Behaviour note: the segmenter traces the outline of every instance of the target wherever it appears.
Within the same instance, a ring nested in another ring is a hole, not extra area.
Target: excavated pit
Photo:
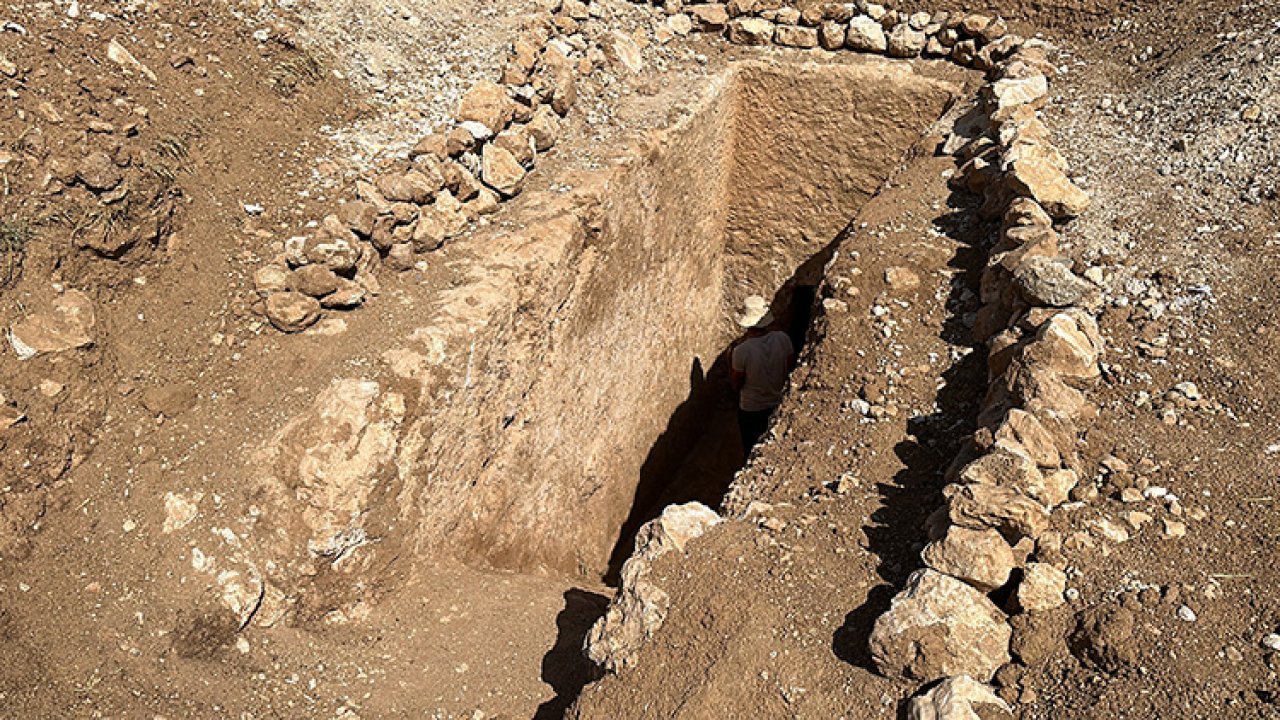
[[[744,297],[754,293],[773,299],[797,341],[802,341],[823,265],[858,211],[961,92],[961,83],[926,76],[911,64],[880,60],[843,64],[741,62],[708,81],[708,89],[685,117],[666,130],[651,133],[639,152],[617,166],[589,204],[584,235],[541,284],[554,296],[528,301],[513,317],[512,337],[530,336],[520,361],[530,380],[502,391],[485,391],[483,403],[504,414],[493,435],[474,434],[475,452],[497,445],[477,466],[467,512],[448,536],[458,554],[482,564],[526,572],[564,572],[600,577],[626,557],[635,529],[669,503],[697,499],[715,507],[744,458],[734,423],[734,398],[727,379],[727,351],[739,333],[731,318]]]

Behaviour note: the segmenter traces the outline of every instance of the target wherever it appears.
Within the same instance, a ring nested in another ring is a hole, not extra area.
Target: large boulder
[[[314,324],[320,317],[321,307],[319,302],[314,298],[295,291],[283,291],[270,294],[266,299],[266,315],[271,324],[281,331],[289,333],[299,332]]]
[[[890,677],[907,677],[926,682],[953,675],[965,674],[988,681],[998,668],[1010,660],[1009,643],[1011,632],[1006,616],[982,593],[962,581],[928,568],[912,573],[905,587],[893,600],[889,610],[876,621],[869,640],[872,657],[879,671]]]

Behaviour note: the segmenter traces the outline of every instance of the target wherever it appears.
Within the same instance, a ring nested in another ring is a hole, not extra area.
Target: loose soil
[[[528,7],[512,3],[494,13],[473,3],[406,3],[360,33],[349,21],[368,8],[177,2],[152,10],[82,2],[78,21],[66,17],[66,3],[11,3],[4,12],[30,34],[0,33],[0,52],[21,70],[0,120],[6,151],[38,158],[36,166],[7,164],[2,219],[33,228],[21,256],[0,257],[0,321],[5,327],[46,305],[58,284],[88,291],[99,310],[94,347],[20,362],[7,347],[0,355],[0,390],[27,418],[0,434],[4,522],[0,559],[0,700],[14,717],[105,716],[226,717],[561,717],[593,674],[578,648],[612,590],[601,580],[619,536],[669,500],[720,494],[656,484],[590,532],[589,561],[565,560],[553,541],[510,534],[502,554],[442,525],[439,547],[417,548],[407,532],[369,553],[379,559],[358,587],[311,585],[299,623],[241,630],[194,554],[230,563],[255,496],[250,456],[337,378],[368,376],[394,386],[377,364],[488,256],[480,241],[512,228],[498,225],[445,251],[421,273],[386,277],[382,296],[344,319],[344,334],[280,336],[249,311],[248,274],[332,196],[340,180],[407,143],[492,62]],[[1140,481],[1176,492],[1184,516],[1161,504],[1122,505],[1118,493],[1138,477],[1099,471],[1096,515],[1140,509],[1155,516],[1127,542],[1077,549],[1071,583],[1081,597],[1046,622],[1047,660],[999,679],[1028,717],[1275,717],[1280,661],[1259,642],[1280,627],[1276,556],[1280,324],[1280,241],[1267,152],[1278,112],[1268,88],[1276,73],[1275,8],[1228,2],[1143,8],[1120,3],[1017,3],[997,8],[1044,32],[1066,52],[1048,122],[1095,200],[1067,237],[1076,256],[1104,264],[1111,294],[1134,300],[1104,313],[1109,369],[1081,454],[1095,468],[1108,456],[1155,465]],[[758,281],[770,296],[817,250],[836,239],[806,351],[775,431],[723,501],[725,511],[786,523],[738,523],[658,566],[672,614],[635,669],[585,687],[574,717],[893,717],[916,687],[875,676],[864,653],[868,627],[918,561],[925,517],[940,504],[941,472],[971,425],[985,373],[964,329],[982,259],[975,246],[992,229],[971,217],[972,199],[945,189],[952,160],[933,156],[932,135],[887,166],[837,225],[812,230],[810,247]],[[678,124],[710,79],[750,53],[694,36],[646,49],[647,69],[635,76],[612,66],[592,82],[565,142],[531,180],[534,193],[623,151],[622,141]],[[69,218],[78,192],[51,193],[42,172],[95,151],[129,155],[130,184],[149,213],[172,211],[171,232],[146,233],[112,259],[85,245],[84,221]],[[1109,674],[1081,666],[1064,643],[1079,607],[1122,606],[1136,615],[1131,669]],[[198,522],[173,534],[162,531],[166,493],[203,494]],[[646,432],[658,439],[689,390],[688,358],[662,375],[677,389]],[[104,59],[114,37],[157,74],[152,84]],[[1208,401],[1162,415],[1166,390],[1192,380]],[[605,19],[631,32],[648,10],[628,3],[605,3]],[[910,289],[885,284],[886,269],[908,267],[921,281]],[[726,338],[699,340],[708,370]],[[717,296],[704,307],[708,324],[730,312]],[[857,399],[885,409],[875,422],[854,409]],[[1187,537],[1166,537],[1163,521],[1187,522]],[[1200,111],[1218,118],[1219,135],[1196,123]],[[1263,107],[1259,121],[1241,119],[1246,102]],[[763,152],[753,165],[781,166]]]

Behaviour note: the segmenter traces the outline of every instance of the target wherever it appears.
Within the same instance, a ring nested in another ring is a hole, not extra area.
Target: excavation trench
[[[739,63],[715,79],[692,111],[615,170],[580,214],[590,218],[568,252],[556,257],[537,298],[526,298],[492,351],[472,351],[480,387],[467,390],[489,430],[470,433],[470,446],[455,451],[455,469],[472,470],[462,510],[442,542],[464,557],[488,565],[529,572],[567,572],[600,577],[627,555],[633,530],[668,503],[696,499],[716,506],[743,459],[734,419],[735,400],[727,379],[727,349],[738,336],[733,310],[751,293],[773,298],[783,322],[801,342],[824,263],[853,218],[960,91],[960,85],[924,76],[910,64],[881,61],[844,64]],[[442,507],[445,489],[424,488],[425,507]]]

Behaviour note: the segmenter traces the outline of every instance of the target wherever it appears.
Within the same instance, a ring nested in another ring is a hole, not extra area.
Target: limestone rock
[[[826,21],[821,24],[819,28],[819,39],[821,47],[827,50],[833,51],[838,50],[844,47],[847,39],[847,24],[834,21]]]
[[[676,37],[683,37],[688,35],[693,29],[693,22],[691,17],[687,14],[681,12],[667,17],[666,26]]]
[[[314,298],[292,291],[272,293],[266,300],[266,312],[268,320],[279,330],[289,333],[300,332],[315,323],[319,318],[321,310],[320,303]]]
[[[390,173],[379,177],[376,181],[376,189],[391,203],[410,203],[421,205],[431,202],[437,192],[443,187],[444,179],[442,175],[415,170],[404,173]]]
[[[774,35],[774,24],[761,18],[744,16],[735,18],[729,23],[728,37],[731,43],[740,45],[759,46],[770,45]]]
[[[414,268],[416,262],[412,243],[394,243],[389,249],[384,261],[387,267],[394,271],[402,272],[410,270]]]
[[[632,74],[640,73],[643,69],[644,65],[641,49],[632,37],[620,30],[612,30],[602,38],[601,43],[607,58],[611,61],[620,65]]]
[[[1016,562],[1012,549],[998,531],[990,529],[976,530],[953,525],[947,531],[943,539],[930,543],[923,551],[922,558],[926,565],[938,571],[960,579],[983,591],[990,591],[1002,586],[1007,582]]]
[[[307,264],[320,264],[336,272],[348,272],[354,269],[359,259],[360,252],[353,235],[347,233],[345,237],[337,237],[321,231],[316,237],[306,239],[303,250]]]
[[[366,290],[359,283],[343,278],[339,278],[339,282],[334,291],[321,298],[321,307],[331,309],[348,309],[356,307],[363,303],[366,297]]]
[[[491,135],[495,135],[503,130],[511,120],[514,112],[513,102],[502,85],[487,80],[480,80],[463,96],[455,116],[459,122],[475,122],[485,127]]]
[[[1063,169],[1047,159],[1031,156],[1008,164],[1006,169],[1009,186],[1013,193],[1036,200],[1054,219],[1065,220],[1079,215],[1089,208],[1090,198],[1067,177]]]
[[[534,164],[536,157],[536,146],[531,134],[527,127],[522,125],[513,125],[495,137],[493,145],[509,152],[522,167],[529,168]]]
[[[379,484],[395,476],[394,461],[398,443],[398,429],[405,416],[405,400],[401,394],[383,389],[377,382],[359,379],[338,379],[317,396],[310,409],[290,420],[255,456],[256,464],[268,474],[263,489],[279,508],[278,513],[297,518],[306,536],[292,538],[313,554],[335,560],[363,541],[362,521],[370,498]]]
[[[1032,107],[1041,107],[1047,102],[1049,89],[1048,80],[1043,74],[1036,73],[1026,77],[1016,78],[1003,78],[992,83],[989,87],[997,111],[1004,110],[1021,105],[1028,105]]]
[[[648,578],[651,564],[660,557],[671,552],[683,552],[688,543],[720,522],[720,517],[713,511],[699,503],[667,506],[660,517],[644,525],[637,534],[634,552],[622,567],[620,588],[603,617],[597,621],[586,638],[584,649],[590,659],[610,672],[616,672],[635,665],[640,649],[665,622],[668,600],[666,592],[651,583]]]
[[[495,145],[489,144],[484,147],[482,158],[482,177],[485,183],[506,197],[511,197],[518,194],[522,188],[526,172],[511,152]]]
[[[291,289],[292,276],[288,268],[278,265],[270,264],[261,267],[256,270],[253,277],[254,286],[257,293],[264,297],[272,293]]]
[[[851,20],[848,27],[846,41],[846,46],[854,50],[865,52],[884,53],[888,47],[888,41],[883,27],[880,23],[868,16],[858,16]]]
[[[534,80],[534,87],[540,97],[552,107],[555,112],[562,116],[566,115],[576,102],[578,95],[575,73],[571,62],[567,56],[553,45],[548,47],[543,53],[541,65],[538,75]]]
[[[819,43],[818,33],[817,29],[813,28],[790,25],[777,25],[774,39],[775,43],[781,46],[807,49],[817,47]]]
[[[1049,525],[1049,512],[1044,506],[1011,488],[983,484],[950,485],[943,493],[948,495],[948,506],[950,518],[953,524],[976,529],[991,528],[1001,531],[1007,538],[1038,537]]]
[[[990,679],[998,667],[1009,661],[1009,641],[1011,632],[1005,616],[984,594],[961,581],[931,569],[923,569],[911,574],[905,587],[893,600],[889,610],[876,621],[869,640],[872,657],[880,672],[890,677],[908,677],[926,682],[951,675],[966,674],[977,678]]]
[[[995,433],[997,443],[1004,441],[1015,443],[1024,450],[1029,458],[1042,468],[1057,468],[1061,463],[1061,456],[1053,435],[1044,427],[1036,416],[1021,409],[1012,409]]]
[[[349,228],[359,236],[367,238],[372,235],[378,215],[378,210],[373,204],[362,201],[344,202],[338,209],[337,216]]]
[[[1012,708],[999,697],[990,686],[979,682],[965,674],[946,679],[922,695],[911,700],[908,707],[908,720],[993,720],[1013,717]]]
[[[1051,485],[1024,448],[1012,440],[1001,441],[988,453],[968,464],[959,474],[959,480],[964,483],[992,485],[1014,490],[1050,508],[1066,502],[1070,488],[1064,491],[1057,485]]]
[[[708,3],[689,6],[685,9],[694,21],[696,28],[705,31],[720,31],[729,23],[729,15],[725,3]]]
[[[887,54],[892,57],[905,58],[920,56],[927,42],[927,36],[922,32],[913,28],[908,23],[902,23],[894,27],[887,38]]]
[[[909,268],[894,266],[886,269],[884,275],[885,282],[892,290],[899,291],[906,291],[911,290],[919,286],[920,282],[919,276]]]
[[[20,359],[26,360],[42,354],[61,352],[94,344],[93,333],[96,323],[96,316],[93,303],[87,295],[77,290],[68,290],[53,300],[47,310],[33,313],[11,327],[8,336],[11,344]]]
[[[1076,276],[1065,263],[1058,259],[1040,256],[1027,257],[1013,272],[1014,281],[1022,296],[1033,306],[1066,307],[1083,303],[1089,296],[1097,293],[1097,288],[1082,277]]]
[[[85,157],[80,163],[76,171],[76,177],[88,188],[95,191],[106,191],[116,188],[124,179],[123,173],[109,156],[101,152],[94,152]]]
[[[1087,313],[1067,311],[1055,314],[1037,331],[1036,336],[1024,351],[1024,361],[1036,364],[1066,378],[1088,382],[1100,377],[1099,359],[1102,351],[1102,340],[1095,321]]]
[[[1018,605],[1024,612],[1036,612],[1054,609],[1065,603],[1064,595],[1067,583],[1067,577],[1063,571],[1047,563],[1032,562],[1026,565],[1022,581],[1018,585],[1016,596]]]
[[[545,152],[555,145],[558,139],[560,131],[560,118],[549,106],[540,106],[534,113],[530,121],[527,125],[528,131],[533,140],[537,152]]]

